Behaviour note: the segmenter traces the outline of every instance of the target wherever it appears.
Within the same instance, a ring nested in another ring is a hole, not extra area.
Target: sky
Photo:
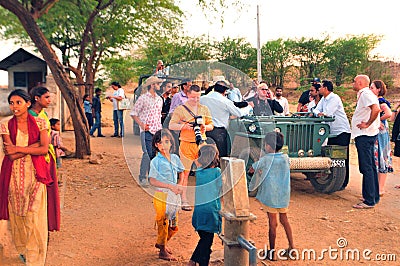
[[[261,46],[269,40],[275,40],[279,38],[288,38],[292,39],[304,37],[309,38],[322,38],[328,35],[333,39],[350,35],[373,34],[383,36],[382,40],[373,53],[386,60],[394,60],[400,62],[400,22],[397,5],[397,1],[393,0],[272,0],[241,0],[243,6],[241,10],[231,7],[225,10],[224,22],[222,25],[219,19],[212,19],[216,15],[209,12],[207,16],[196,4],[199,0],[175,0],[184,12],[185,17],[184,24],[184,32],[189,36],[198,36],[203,35],[208,36],[212,39],[220,40],[224,37],[237,38],[244,38],[255,47],[257,46],[257,4],[259,8]],[[12,42],[0,40],[0,61],[19,48],[14,46]],[[0,85],[7,84],[7,75],[6,71],[0,71]],[[229,3],[236,0],[224,0]]]
[[[225,20],[223,25],[216,20],[211,23],[206,20],[204,14],[200,9],[193,6],[197,0],[181,0],[179,6],[186,12],[185,31],[190,36],[206,35],[218,40],[224,37],[238,38],[243,37],[256,47],[257,43],[257,4],[259,8],[260,30],[261,45],[271,40],[291,38],[292,39],[304,37],[313,38],[322,38],[327,35],[331,36],[333,39],[350,35],[372,34],[384,36],[378,48],[373,52],[378,54],[384,59],[388,59],[400,61],[400,21],[396,1],[390,0],[275,0],[241,0],[245,4],[243,9],[239,12],[232,7],[226,10]],[[231,2],[235,0],[225,0]]]

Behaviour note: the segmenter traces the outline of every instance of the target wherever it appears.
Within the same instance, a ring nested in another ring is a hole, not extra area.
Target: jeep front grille
[[[313,139],[314,125],[310,124],[288,124],[287,127],[286,144],[287,142],[289,154],[290,153],[296,153],[301,149],[305,151],[306,153],[309,149],[313,149]]]

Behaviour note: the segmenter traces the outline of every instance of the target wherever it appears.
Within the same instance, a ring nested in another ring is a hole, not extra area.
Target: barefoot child
[[[203,145],[199,151],[199,157],[196,162],[197,168],[196,174],[195,208],[192,218],[192,224],[199,235],[200,239],[194,251],[188,264],[188,266],[194,266],[198,264],[201,266],[209,265],[210,255],[212,251],[211,248],[213,242],[214,234],[221,232],[222,219],[219,213],[221,206],[220,198],[222,186],[221,173],[221,169],[217,167],[219,163],[219,155],[218,150],[215,145]]]
[[[62,139],[59,132],[60,132],[60,127],[61,127],[59,119],[53,118],[50,119],[51,131],[51,143],[54,147],[56,155],[56,163],[57,169],[62,167],[62,156],[66,156],[65,152],[69,150],[63,145]]]
[[[182,189],[177,184],[177,173],[183,174],[184,167],[178,156],[174,154],[170,154],[170,151],[174,149],[174,139],[169,130],[167,129],[163,129],[156,132],[153,137],[152,144],[153,148],[157,151],[157,155],[152,159],[150,164],[149,179],[151,185],[155,187],[155,191],[153,203],[156,213],[156,220],[158,231],[157,241],[155,245],[156,248],[160,249],[159,256],[160,259],[171,261],[177,261],[171,254],[172,253],[166,246],[167,243],[178,230],[177,221],[177,211],[180,206],[180,194],[182,193]]]
[[[266,134],[264,141],[265,149],[266,154],[258,161],[254,163],[252,167],[254,171],[260,173],[260,179],[259,181],[253,178],[258,184],[254,182],[250,182],[250,190],[258,187],[258,190],[256,198],[265,206],[269,221],[269,237],[270,251],[267,255],[267,259],[276,260],[275,249],[276,231],[278,223],[277,215],[279,212],[279,222],[283,225],[289,244],[287,252],[294,248],[291,226],[290,226],[287,215],[290,196],[290,170],[288,157],[280,151],[283,145],[283,134],[276,132],[270,132]]]

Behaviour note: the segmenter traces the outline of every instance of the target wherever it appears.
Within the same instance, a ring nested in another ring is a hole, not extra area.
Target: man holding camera
[[[187,92],[187,102],[177,107],[173,113],[169,125],[169,129],[180,131],[179,141],[180,140],[179,152],[180,158],[185,168],[183,179],[178,182],[183,187],[182,200],[182,210],[191,211],[192,209],[188,201],[186,190],[189,174],[193,163],[198,157],[199,145],[201,141],[199,141],[199,134],[197,134],[197,144],[196,139],[195,128],[200,131],[202,140],[206,139],[205,131],[210,131],[214,128],[209,109],[205,106],[200,104],[199,102],[201,94],[201,88],[197,85],[192,85]]]
[[[273,115],[276,113],[281,113],[283,112],[283,108],[279,103],[279,102],[274,99],[274,96],[272,92],[265,83],[262,83],[257,86],[257,95],[253,97],[246,100],[253,108],[253,111],[254,115],[259,116],[268,116]]]

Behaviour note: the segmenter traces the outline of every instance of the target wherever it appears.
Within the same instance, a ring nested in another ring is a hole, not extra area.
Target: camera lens
[[[200,127],[201,126],[197,125],[192,129],[194,129],[196,144],[199,145],[204,142],[203,138],[202,137],[201,130],[200,132]]]

